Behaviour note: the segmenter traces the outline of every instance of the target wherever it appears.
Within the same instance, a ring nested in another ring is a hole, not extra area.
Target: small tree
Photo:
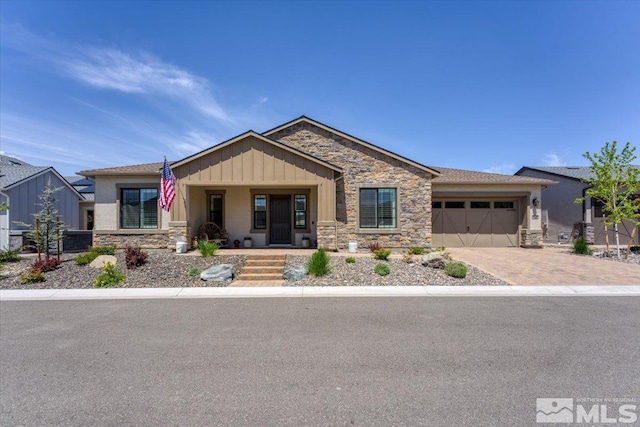
[[[575,200],[576,203],[582,203],[586,197],[597,200],[603,204],[603,211],[606,215],[604,219],[604,226],[613,226],[614,230],[616,246],[616,257],[620,259],[620,245],[618,225],[628,218],[637,222],[639,205],[633,200],[633,195],[640,190],[639,170],[631,165],[636,158],[635,152],[636,148],[631,146],[628,141],[619,154],[616,142],[606,143],[599,153],[586,152],[583,156],[591,162],[592,176],[584,181],[591,186],[586,190],[586,196]]]
[[[42,208],[38,213],[33,214],[34,220],[34,224],[29,224],[18,222],[18,224],[28,227],[30,231],[26,233],[27,237],[35,243],[39,258],[41,251],[45,253],[45,259],[50,258],[53,247],[57,247],[59,240],[61,231],[64,229],[65,225],[59,218],[58,211],[55,206],[55,193],[61,190],[62,187],[54,188],[50,177],[45,188],[39,196],[41,203],[36,204]]]

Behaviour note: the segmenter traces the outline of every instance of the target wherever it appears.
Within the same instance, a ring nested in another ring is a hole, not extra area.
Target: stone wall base
[[[523,248],[543,248],[543,230],[535,230],[521,229],[521,237],[520,246]]]
[[[328,250],[333,251],[338,249],[336,237],[336,225],[322,225],[318,222],[316,229],[317,239],[317,243],[318,247],[322,247]]]
[[[93,238],[93,246],[113,246],[117,248],[125,248],[127,245],[132,246],[138,246],[142,248],[149,249],[168,248],[175,249],[175,240],[172,240],[169,234],[165,232],[166,233],[138,234],[110,234],[94,233]]]
[[[589,244],[594,244],[595,240],[595,229],[593,224],[591,223],[580,222],[575,224],[572,237],[576,238],[580,237],[584,237]]]

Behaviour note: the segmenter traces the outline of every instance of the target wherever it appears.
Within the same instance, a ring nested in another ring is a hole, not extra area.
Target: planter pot
[[[310,246],[310,239],[307,237],[303,237],[302,240],[302,247],[305,248],[309,248]]]
[[[252,246],[252,239],[250,238],[245,238],[244,241],[244,248],[251,248]]]

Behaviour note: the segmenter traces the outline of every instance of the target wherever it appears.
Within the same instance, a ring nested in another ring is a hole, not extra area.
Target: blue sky
[[[640,140],[640,2],[201,2],[125,2],[1,1],[0,6],[0,151],[37,165],[52,165],[66,175],[85,169],[160,161],[166,156],[176,160],[251,129],[262,132],[304,114],[326,124],[427,165],[512,173],[523,165],[584,165],[584,151],[597,151],[607,141],[630,142],[637,147]]]

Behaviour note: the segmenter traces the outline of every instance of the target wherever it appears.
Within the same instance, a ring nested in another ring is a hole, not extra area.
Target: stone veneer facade
[[[521,237],[520,246],[524,248],[543,248],[543,234],[542,230],[535,230],[521,229]]]
[[[346,249],[349,242],[357,242],[360,249],[375,241],[387,248],[430,247],[432,229],[431,220],[431,174],[423,170],[308,123],[302,122],[268,136],[273,139],[339,167],[343,170],[343,175],[336,180],[336,224],[321,222],[317,224],[318,244],[330,249]],[[360,230],[358,224],[359,187],[376,187],[397,188],[397,229],[390,230],[380,229]]]
[[[132,246],[138,246],[145,249],[158,248],[175,248],[175,241],[171,238],[169,233],[165,230],[155,230],[150,233],[123,233],[109,232],[107,233],[93,232],[93,246],[113,246],[117,248],[125,248],[127,245]]]

